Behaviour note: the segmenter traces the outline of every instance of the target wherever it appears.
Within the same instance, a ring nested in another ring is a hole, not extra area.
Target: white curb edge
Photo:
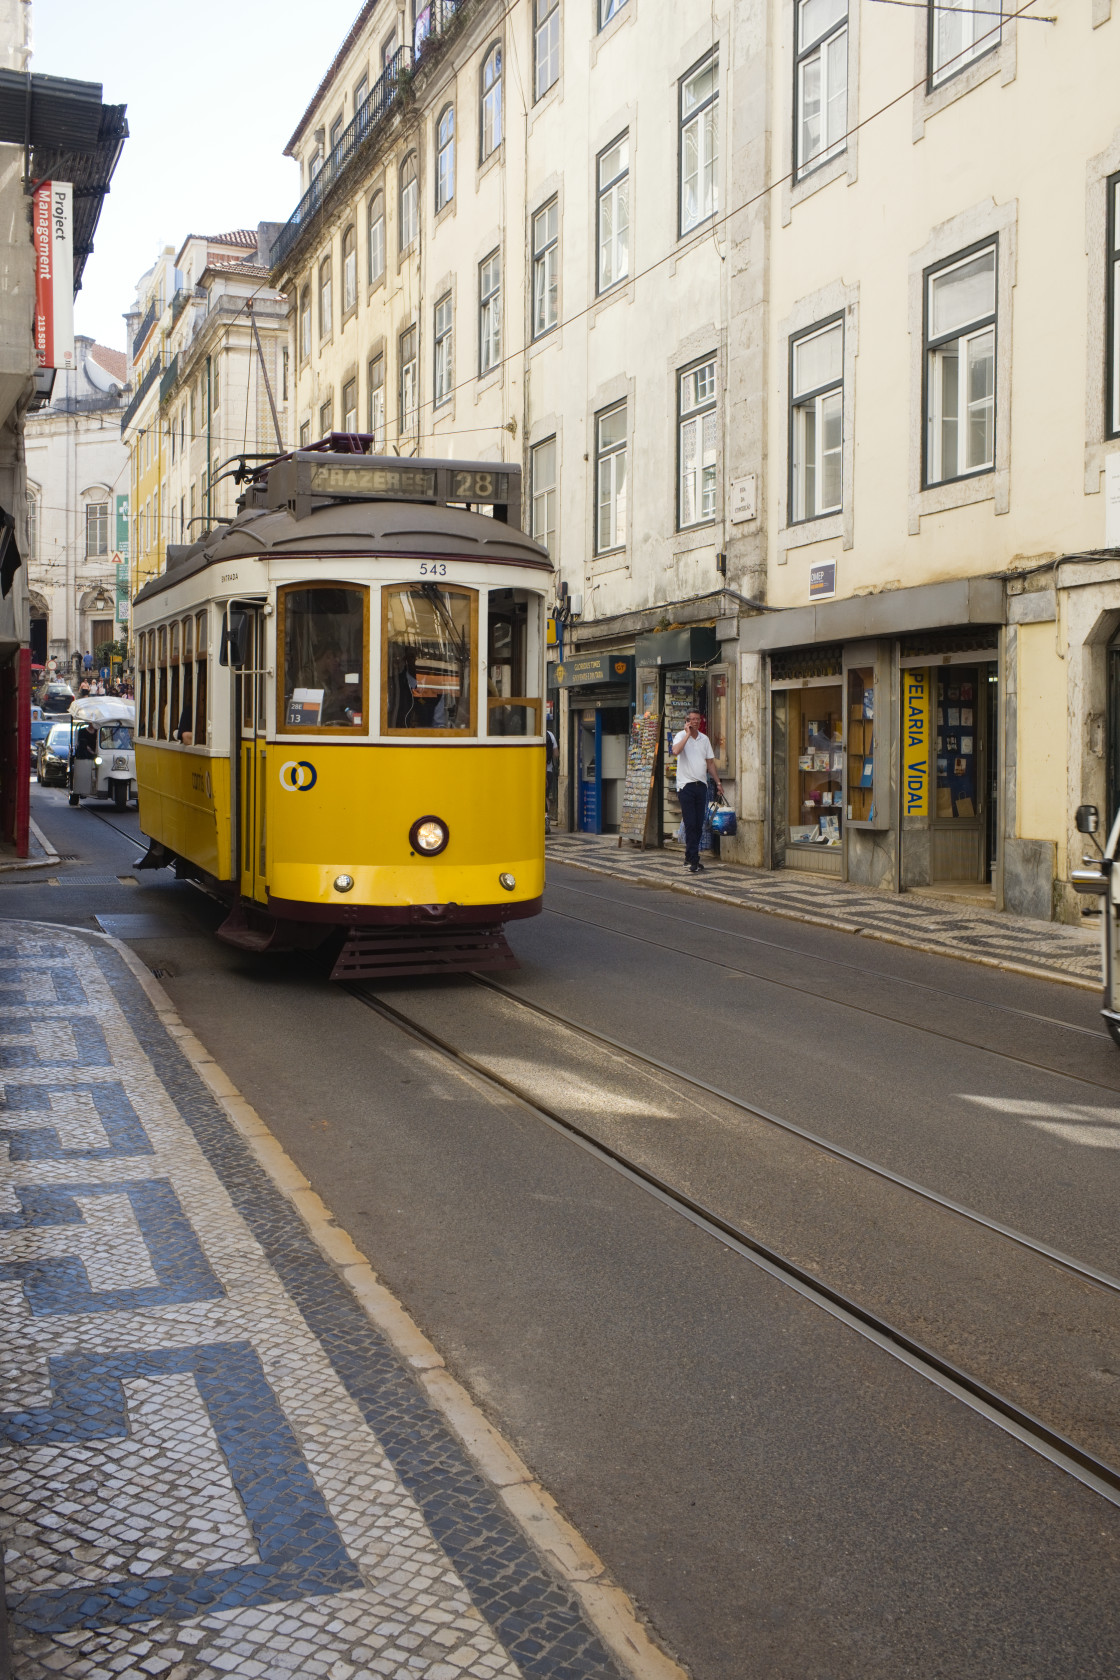
[[[25,922],[54,932],[101,939],[119,954],[141,986],[161,1021],[275,1184],[293,1204],[322,1253],[347,1284],[365,1312],[415,1374],[434,1405],[549,1569],[577,1597],[590,1624],[632,1680],[687,1680],[687,1673],[654,1642],[626,1593],[612,1582],[605,1566],[561,1512],[555,1501],[445,1366],[443,1358],[376,1273],[257,1113],[174,1009],[168,995],[136,955],[121,941],[105,933],[53,923]]]

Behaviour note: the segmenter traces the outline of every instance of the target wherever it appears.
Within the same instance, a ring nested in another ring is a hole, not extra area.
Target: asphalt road
[[[132,874],[134,819],[67,809],[63,795],[39,793],[32,808],[61,851],[81,859],[54,871],[57,887],[24,880],[0,887],[0,913],[96,927],[95,916],[156,918],[113,925],[161,976],[178,1009],[275,1132],[348,1231],[649,1617],[662,1639],[701,1680],[882,1680],[914,1675],[983,1680],[1113,1676],[1120,1670],[1120,1512],[595,1161],[510,1099],[460,1073],[326,981],[305,959],[250,959],[212,940],[218,910],[190,886]],[[853,938],[705,904],[695,924],[674,897],[553,871],[546,915],[510,936],[523,961],[514,988],[1114,1272],[1120,1270],[1117,1229],[1120,1057],[1102,1040],[1089,995],[889,947],[872,953]],[[651,1094],[610,1081],[594,1055],[577,1065],[529,1018],[471,1009],[469,983],[395,987],[393,999],[458,1033],[488,1031],[490,1053],[555,1085],[558,1067],[588,1114],[647,1139],[674,1166],[718,1180],[722,1145],[726,1193],[780,1221],[797,1199],[756,1136],[698,1113],[691,1151],[679,1091]],[[847,1203],[847,1265],[858,1280],[868,1227],[856,1198],[814,1190],[823,1251],[841,1264]],[[1106,1432],[1120,1384],[1120,1349],[1104,1347],[1094,1368]],[[900,1270],[917,1303],[923,1287],[911,1256]]]

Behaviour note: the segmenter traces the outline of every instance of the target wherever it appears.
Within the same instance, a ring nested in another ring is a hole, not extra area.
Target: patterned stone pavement
[[[615,1680],[618,1671],[569,1590],[550,1574],[415,1379],[370,1319],[192,1066],[113,943],[64,930],[8,921],[0,932],[0,1418],[0,1506],[15,1679],[214,1676],[516,1680]]]
[[[1101,985],[1100,935],[1058,924],[1020,918],[912,894],[898,895],[858,889],[840,882],[787,871],[762,871],[705,859],[704,875],[695,878],[685,871],[681,851],[642,850],[629,844],[619,847],[616,836],[553,834],[546,843],[548,860],[633,882],[666,887],[701,898],[831,927],[927,951],[1092,987]]]

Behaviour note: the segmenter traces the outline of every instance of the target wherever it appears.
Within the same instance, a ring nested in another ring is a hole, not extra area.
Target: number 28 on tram
[[[223,896],[230,910],[220,936],[253,950],[311,949],[334,938],[336,978],[511,966],[502,924],[540,911],[544,876],[544,608],[552,570],[547,554],[517,529],[521,475],[517,466],[378,458],[343,452],[350,440],[336,437],[256,471],[235,519],[188,548],[169,548],[167,569],[136,596],[138,794],[149,867],[172,863]]]

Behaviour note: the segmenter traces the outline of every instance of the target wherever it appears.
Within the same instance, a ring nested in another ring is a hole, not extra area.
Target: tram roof
[[[297,519],[286,509],[249,508],[190,546],[168,545],[166,570],[139,590],[135,600],[142,603],[213,566],[239,559],[312,553],[323,558],[363,556],[374,550],[380,557],[464,559],[550,571],[555,569],[546,551],[520,531],[493,518],[453,506],[393,500],[355,501],[334,498],[312,503],[308,516]]]

